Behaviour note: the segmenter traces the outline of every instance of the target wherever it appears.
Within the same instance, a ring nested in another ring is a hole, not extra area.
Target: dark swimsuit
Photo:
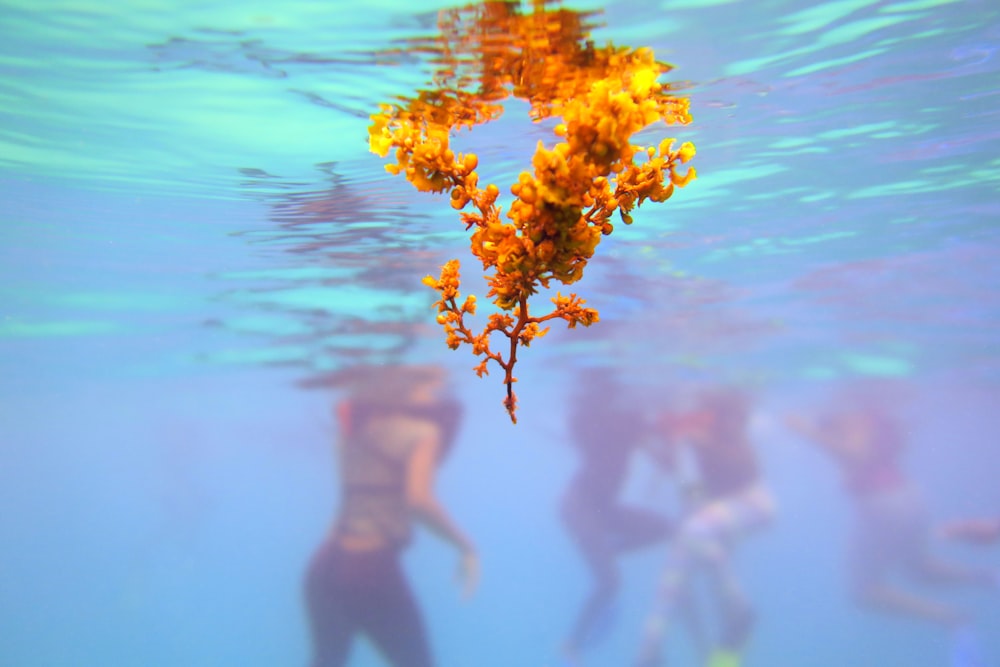
[[[340,667],[346,664],[353,638],[360,634],[368,637],[387,661],[395,667],[431,667],[433,663],[422,615],[401,566],[401,555],[409,539],[409,515],[405,500],[405,477],[408,452],[387,451],[376,442],[354,437],[369,420],[400,416],[436,422],[441,430],[446,453],[456,434],[461,413],[458,404],[443,401],[430,406],[403,406],[390,408],[372,404],[342,403],[340,416],[345,436],[345,447],[356,447],[345,454],[340,518],[333,537],[325,541],[313,556],[306,575],[305,594],[311,625],[314,650],[311,667]],[[367,521],[385,534],[388,546],[372,551],[356,552],[340,548],[337,539],[352,519]]]

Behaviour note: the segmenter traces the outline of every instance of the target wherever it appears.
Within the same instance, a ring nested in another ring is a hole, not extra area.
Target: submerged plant
[[[451,204],[471,234],[471,253],[481,261],[489,287],[487,296],[497,308],[479,334],[466,321],[476,310],[476,296],[461,297],[458,259],[445,263],[438,278],[427,276],[423,282],[438,291],[437,317],[453,350],[467,343],[482,361],[474,368],[481,378],[492,360],[504,370],[505,407],[515,423],[514,369],[519,348],[546,334],[548,321],[562,319],[569,328],[598,322],[598,312],[575,293],[556,292],[551,310],[540,314],[531,298],[554,280],[567,286],[579,280],[602,237],[613,232],[613,215],[630,225],[632,210],[647,200],[661,203],[695,177],[694,169],[679,170],[695,153],[694,145],[665,139],[656,146],[632,145],[632,136],[654,123],[683,124],[690,122],[687,99],[673,95],[659,77],[671,69],[646,48],[597,47],[585,39],[584,15],[564,9],[550,10],[537,1],[530,13],[520,14],[518,2],[489,2],[440,14],[441,36],[422,49],[437,53],[436,87],[374,113],[369,131],[370,151],[386,158],[394,148],[395,162],[385,166],[391,174],[402,174],[421,192],[450,192]],[[496,184],[479,185],[476,154],[456,154],[449,145],[453,133],[497,118],[508,95],[528,101],[532,120],[558,119],[553,131],[559,141],[548,149],[540,140],[531,161],[533,172],[522,172],[509,190],[514,197],[504,222],[497,201],[500,191]],[[490,346],[494,332],[507,339],[501,350]]]

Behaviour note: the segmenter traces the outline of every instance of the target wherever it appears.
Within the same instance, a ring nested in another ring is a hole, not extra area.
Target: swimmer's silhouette
[[[456,403],[436,396],[444,375],[440,369],[428,366],[391,366],[366,368],[349,374],[350,396],[337,406],[340,434],[337,444],[342,502],[330,532],[313,557],[306,578],[306,598],[313,640],[312,667],[338,667],[346,664],[354,636],[365,635],[393,667],[429,667],[434,664],[422,617],[400,563],[400,555],[409,541],[414,518],[460,551],[460,575],[466,592],[472,593],[479,573],[476,550],[436,498],[434,490],[435,471],[454,440],[460,410]]]

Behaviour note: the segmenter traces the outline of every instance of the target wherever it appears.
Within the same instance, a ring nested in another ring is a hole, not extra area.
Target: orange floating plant
[[[371,151],[385,158],[395,148],[395,162],[385,167],[392,174],[402,173],[419,191],[450,192],[451,202],[471,235],[471,251],[482,263],[495,311],[477,335],[465,320],[476,312],[476,296],[460,297],[459,260],[447,261],[438,277],[423,280],[441,296],[435,305],[451,349],[467,343],[481,360],[474,370],[482,377],[492,360],[504,370],[505,407],[515,423],[514,369],[519,348],[546,334],[549,320],[563,319],[570,328],[597,323],[599,314],[575,293],[551,297],[552,309],[542,314],[532,312],[530,298],[555,280],[567,286],[579,280],[602,237],[613,232],[613,214],[629,225],[632,211],[645,201],[663,202],[695,177],[694,169],[679,170],[695,153],[694,145],[666,139],[657,146],[633,146],[632,136],[654,123],[683,124],[690,122],[688,99],[676,96],[659,78],[672,67],[655,59],[652,50],[609,46],[597,48],[587,38],[582,14],[564,9],[548,10],[543,2],[535,2],[530,13],[521,14],[517,2],[490,2],[441,13],[436,47],[423,47],[437,53],[436,87],[373,114],[369,134]],[[476,154],[455,154],[449,143],[456,130],[488,122],[503,113],[502,101],[509,95],[529,101],[532,120],[559,119],[553,131],[560,140],[549,149],[539,141],[531,163],[534,171],[521,173],[509,190],[514,198],[503,222],[497,200],[501,190],[493,183],[480,187]],[[498,332],[507,339],[504,351],[491,348],[491,336]]]

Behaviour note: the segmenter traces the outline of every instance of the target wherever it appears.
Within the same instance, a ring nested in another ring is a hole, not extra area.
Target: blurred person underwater
[[[445,373],[438,367],[393,365],[354,368],[335,382],[346,386],[349,394],[336,407],[340,432],[336,442],[340,495],[339,507],[329,532],[311,559],[305,579],[305,596],[312,637],[311,667],[339,667],[347,664],[353,639],[364,635],[392,667],[431,667],[435,665],[422,614],[400,563],[402,553],[410,541],[414,521],[424,526],[459,552],[459,578],[465,594],[472,594],[479,576],[479,560],[474,545],[436,497],[434,487],[437,470],[455,442],[462,408],[455,400],[440,395]]]

